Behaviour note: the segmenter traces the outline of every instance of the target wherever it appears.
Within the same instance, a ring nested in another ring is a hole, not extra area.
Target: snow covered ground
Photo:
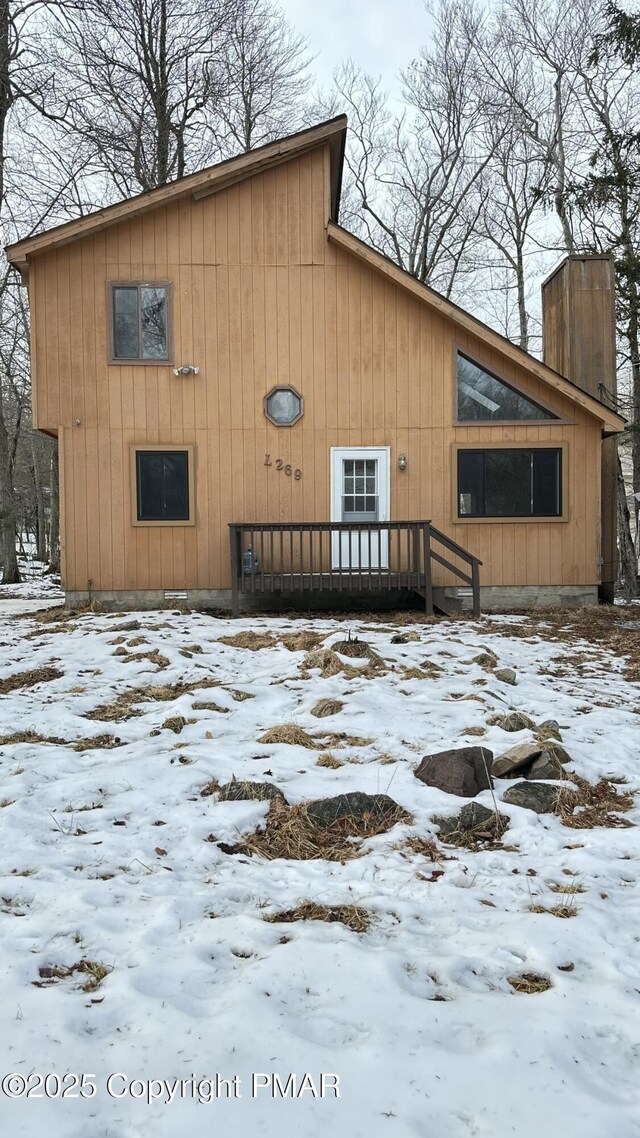
[[[625,660],[590,643],[521,636],[526,617],[398,625],[388,618],[345,621],[253,617],[231,622],[200,613],[90,614],[44,624],[0,604],[0,738],[34,733],[23,742],[0,742],[0,986],[2,1075],[17,1074],[4,1090],[19,1094],[26,1079],[33,1098],[0,1096],[2,1134],[32,1138],[156,1138],[215,1135],[362,1138],[636,1138],[640,1133],[640,953],[638,808],[625,815],[631,828],[574,829],[557,817],[499,804],[511,822],[500,849],[441,848],[440,862],[409,851],[407,837],[438,838],[433,816],[457,813],[463,801],[421,784],[412,773],[422,754],[480,742],[498,755],[532,733],[509,734],[488,719],[510,709],[559,722],[575,771],[595,783],[601,776],[627,777],[630,789],[640,786],[640,685],[625,678]],[[263,823],[269,803],[200,796],[212,778],[223,784],[233,777],[275,782],[291,804],[350,791],[389,793],[415,819],[365,841],[362,856],[345,862],[276,860],[223,852]],[[359,671],[368,661],[349,658],[346,671],[326,678],[303,667],[306,652],[287,649],[280,637],[309,629],[333,643],[350,633],[367,641],[387,665],[372,675]],[[270,923],[263,918],[310,900],[323,905],[358,905],[372,918],[368,931],[360,934],[337,922]],[[326,1097],[281,1098],[271,1084],[252,1093],[252,1074],[281,1078],[338,1075],[340,1099],[326,1086]],[[257,742],[266,730],[294,723],[314,738],[315,747]],[[133,688],[142,689],[128,719],[85,717]],[[505,684],[472,658],[489,647],[518,674],[517,686]],[[517,993],[508,980],[525,972],[548,976],[552,987],[539,994]],[[243,631],[272,634],[275,644],[256,651],[220,642]],[[88,1074],[84,1087],[67,1080],[63,1099],[53,1078],[44,1089],[34,1074]],[[310,709],[324,697],[344,702],[341,712],[315,718]],[[530,910],[560,901],[577,910],[571,920]],[[109,968],[104,980],[81,971],[62,974],[83,960]],[[184,692],[164,701],[150,698],[154,687],[180,684]],[[234,1098],[203,1081],[236,1078]],[[393,645],[394,632],[418,631],[418,641]],[[328,750],[342,766],[318,766]],[[553,889],[571,885],[584,891],[564,896]],[[326,731],[347,736],[327,744]],[[497,780],[498,800],[510,783]],[[492,807],[490,791],[477,800]]]

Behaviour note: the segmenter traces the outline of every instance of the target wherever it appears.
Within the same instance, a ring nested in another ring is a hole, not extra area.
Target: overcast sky
[[[309,37],[311,52],[317,56],[314,68],[316,75],[323,86],[329,86],[334,68],[343,60],[349,58],[369,72],[383,75],[385,86],[389,89],[396,87],[398,72],[408,64],[428,37],[429,19],[424,6],[424,0],[280,0],[281,6],[296,29]]]

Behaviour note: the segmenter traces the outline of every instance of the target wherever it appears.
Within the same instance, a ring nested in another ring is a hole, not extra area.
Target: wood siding
[[[100,590],[229,588],[228,522],[329,520],[331,446],[389,446],[391,450],[391,519],[427,518],[484,561],[480,579],[483,585],[596,584],[599,572],[600,424],[584,410],[456,326],[370,266],[326,240],[329,211],[329,151],[327,145],[205,198],[178,202],[30,260],[30,291],[34,328],[35,426],[60,433],[64,585],[71,590]],[[507,523],[456,520],[453,475],[454,445],[490,446],[495,442],[567,444],[568,520]],[[175,377],[169,366],[107,365],[106,284],[108,280],[172,280],[175,363],[199,366],[199,376]],[[195,452],[196,526],[135,527],[131,523],[130,446],[134,444],[193,444]],[[454,364],[457,345],[557,411],[562,423],[495,426],[454,426]],[[305,397],[305,415],[293,428],[276,428],[264,418],[263,397],[276,384],[291,384]],[[276,470],[277,457],[303,472],[299,482]],[[407,471],[398,471],[398,454],[407,456]]]

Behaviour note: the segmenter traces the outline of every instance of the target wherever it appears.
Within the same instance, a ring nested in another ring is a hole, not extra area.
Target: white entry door
[[[352,447],[348,448],[331,448],[331,521],[347,523],[389,521],[390,473],[390,447]],[[333,533],[332,538],[332,568],[388,568],[388,531],[375,531],[371,532],[355,530],[351,533]]]

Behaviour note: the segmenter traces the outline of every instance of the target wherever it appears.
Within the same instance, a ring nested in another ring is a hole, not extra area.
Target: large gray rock
[[[540,814],[553,812],[557,804],[559,793],[559,788],[548,783],[543,782],[523,781],[509,787],[502,796],[503,802],[532,810]]]
[[[388,819],[390,824],[407,816],[399,804],[389,796],[384,794],[371,795],[361,792],[350,792],[333,797],[310,801],[306,807],[307,816],[317,826],[326,828],[343,819],[357,820],[369,815],[382,820]]]
[[[531,718],[520,712],[515,711],[508,713],[502,717],[499,723],[503,730],[510,732],[516,732],[527,729],[531,730],[535,729],[535,723]]]
[[[233,780],[219,788],[219,801],[257,800],[286,802],[283,792],[275,784],[268,782]]]
[[[495,678],[512,686],[517,685],[517,675],[514,669],[506,667],[505,668],[495,669],[494,674]]]
[[[414,772],[416,777],[425,784],[457,796],[472,798],[483,790],[490,789],[493,785],[490,772],[493,758],[492,751],[478,745],[440,752],[425,756]]]
[[[563,766],[559,759],[546,749],[542,751],[539,757],[535,759],[525,777],[533,780],[537,779],[542,780],[561,780],[567,777]]]
[[[542,744],[521,743],[511,748],[493,762],[492,773],[494,777],[505,777],[525,768],[542,754]]]

